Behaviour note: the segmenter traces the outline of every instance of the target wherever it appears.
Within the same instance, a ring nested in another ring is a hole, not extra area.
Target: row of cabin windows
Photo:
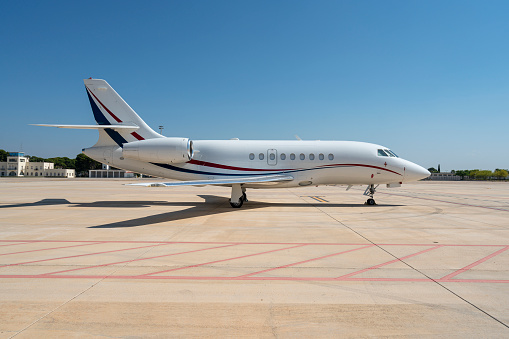
[[[260,152],[258,156],[259,160],[264,160],[265,154]],[[285,161],[287,157],[285,153],[281,153],[280,155],[280,159]],[[309,160],[315,160],[315,155],[311,152],[308,156]],[[270,153],[272,154],[269,154],[269,159],[271,160],[275,160],[276,156],[274,153]],[[294,160],[296,159],[296,155],[292,152],[289,156],[290,160]],[[299,156],[300,160],[304,160],[306,159],[306,155],[302,152]],[[323,161],[325,158],[324,154],[320,153],[318,156],[318,159]],[[250,161],[255,159],[255,154],[250,152],[249,157]],[[332,153],[328,155],[328,159],[332,161],[333,159],[334,161],[334,156]]]

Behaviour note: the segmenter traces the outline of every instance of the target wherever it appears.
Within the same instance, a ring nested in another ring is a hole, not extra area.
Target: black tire
[[[366,203],[368,205],[374,205],[376,204],[374,199],[371,198],[367,200]]]
[[[230,200],[230,204],[232,208],[240,208],[243,204],[244,200],[241,198],[238,203],[235,203]]]

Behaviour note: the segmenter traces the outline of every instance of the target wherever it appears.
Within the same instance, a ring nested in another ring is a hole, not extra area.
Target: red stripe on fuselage
[[[144,138],[137,133],[136,132],[132,132],[131,135],[133,135],[136,139],[141,140],[145,140]]]
[[[118,123],[119,123],[123,122],[105,106],[90,89],[86,86],[87,89],[99,103]]]
[[[293,169],[259,169],[247,168],[231,166],[218,164],[202,161],[191,159],[188,163],[196,165],[211,167],[216,168],[232,170],[241,171],[253,171],[257,172],[262,171],[268,171],[272,172],[279,171],[289,171]]]
[[[223,169],[240,171],[259,172],[279,172],[299,170],[304,170],[304,168],[288,169],[280,169],[276,168],[272,169],[263,169],[247,168],[231,166],[202,161],[192,159],[188,163],[190,164]],[[356,167],[364,167],[387,171],[399,175],[403,175],[396,172],[388,169],[376,166],[361,164],[330,164],[326,165],[319,166],[312,168],[308,168],[307,170],[322,168],[327,167],[347,166]]]

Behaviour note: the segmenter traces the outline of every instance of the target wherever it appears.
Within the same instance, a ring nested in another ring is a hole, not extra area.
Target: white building
[[[102,165],[102,169],[98,170],[89,170],[89,178],[132,178],[134,177],[134,173],[130,171],[128,171],[117,169],[111,169],[109,165],[103,164]]]
[[[9,153],[9,155],[6,162],[0,162],[0,176],[13,176],[20,177],[33,176],[69,178],[75,178],[75,169],[55,169],[53,163],[47,162],[30,162],[29,158],[24,156],[24,153],[20,152]]]

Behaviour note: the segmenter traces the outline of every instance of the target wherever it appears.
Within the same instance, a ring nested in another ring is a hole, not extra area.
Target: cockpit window
[[[388,157],[389,155],[382,149],[378,149],[378,156],[383,156]]]
[[[398,157],[398,155],[397,155],[392,151],[388,149],[385,149],[385,152],[388,153],[389,153],[389,155],[394,157]]]

